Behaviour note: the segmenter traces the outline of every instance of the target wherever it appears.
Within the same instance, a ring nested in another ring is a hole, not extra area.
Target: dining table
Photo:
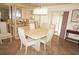
[[[33,39],[34,40],[39,40],[44,37],[48,35],[48,29],[40,27],[41,28],[30,29],[29,27],[25,27],[23,28],[25,32],[25,35]],[[34,46],[35,49],[39,51],[40,49],[40,40],[39,43],[36,44],[36,46]]]

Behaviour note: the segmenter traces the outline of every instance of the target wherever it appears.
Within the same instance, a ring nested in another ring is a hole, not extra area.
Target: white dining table
[[[39,28],[35,29],[24,29],[25,33],[25,35],[33,39],[39,39],[43,37],[47,36],[48,29],[42,28]]]
[[[47,36],[48,30],[49,29],[43,28],[30,29],[28,27],[24,27],[25,35],[35,40],[39,40],[44,37]],[[40,41],[39,44],[38,42],[34,48],[38,50],[40,50]]]

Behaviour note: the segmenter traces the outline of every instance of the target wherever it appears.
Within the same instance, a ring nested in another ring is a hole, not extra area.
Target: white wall
[[[79,23],[73,22],[71,21],[72,11],[72,10],[68,12],[70,12],[69,15],[67,26],[66,30],[67,29],[73,30],[73,26],[76,25],[78,25],[79,27]],[[79,35],[69,34],[69,37],[79,40]],[[78,31],[79,31],[79,30],[78,29]]]
[[[73,27],[75,24],[79,25],[79,23],[73,22],[71,21],[72,11],[71,9],[69,12],[68,22],[67,25],[67,29],[73,29]]]

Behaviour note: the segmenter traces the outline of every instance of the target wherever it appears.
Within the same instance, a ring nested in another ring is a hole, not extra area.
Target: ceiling
[[[66,4],[64,5],[68,4],[72,4],[70,3],[0,3],[0,7],[4,7],[7,8],[9,4],[9,6],[12,4],[14,4],[21,7],[34,8],[42,6],[42,7],[49,6],[62,5]],[[4,6],[2,6],[2,5],[3,5]]]
[[[35,7],[46,6],[51,6],[58,5],[69,4],[67,3],[22,3],[23,5],[27,5]]]

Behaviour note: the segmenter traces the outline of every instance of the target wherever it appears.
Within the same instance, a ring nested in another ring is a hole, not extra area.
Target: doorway
[[[56,25],[55,26],[55,33],[54,34],[58,36],[60,36],[61,27],[62,23],[63,13],[62,11],[53,11],[55,12],[51,12],[53,13],[52,16],[52,24]]]

